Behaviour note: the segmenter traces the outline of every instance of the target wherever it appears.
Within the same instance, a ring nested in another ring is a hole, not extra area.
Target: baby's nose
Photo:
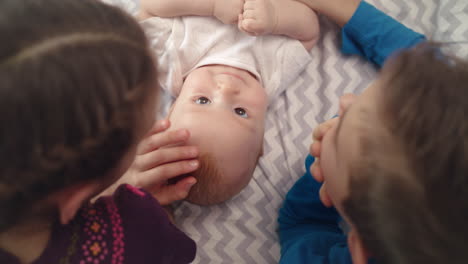
[[[228,77],[218,82],[218,88],[225,93],[232,94],[239,94],[240,90],[239,84],[237,84],[234,80],[234,78]]]

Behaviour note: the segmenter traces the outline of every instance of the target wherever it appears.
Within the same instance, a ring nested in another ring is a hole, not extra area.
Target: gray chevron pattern
[[[292,185],[305,171],[303,161],[308,152],[312,129],[319,123],[337,114],[339,97],[345,93],[359,93],[375,79],[377,73],[372,65],[357,57],[347,57],[339,53],[340,38],[338,28],[326,19],[321,17],[322,37],[319,43],[311,52],[314,59],[293,85],[271,103],[267,117],[264,145],[264,155],[260,160],[250,184],[238,195],[226,203],[209,207],[201,207],[182,202],[176,206],[175,217],[179,227],[195,240],[198,246],[197,256],[194,263],[211,264],[230,263],[277,263],[280,255],[280,249],[276,232],[278,211],[287,192]],[[460,57],[468,58],[468,0],[369,0],[369,2],[414,30],[425,34],[429,39],[450,44],[446,48]],[[137,8],[136,0],[106,0],[134,13]]]

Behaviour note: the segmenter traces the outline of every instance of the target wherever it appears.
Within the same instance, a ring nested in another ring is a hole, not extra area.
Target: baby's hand
[[[244,0],[214,0],[213,15],[215,17],[221,21],[225,24],[235,24],[237,23],[239,14],[241,14],[244,6]]]
[[[276,29],[278,22],[278,17],[275,6],[273,5],[272,0],[245,0],[244,9],[243,13],[239,15],[238,23],[239,29],[251,35],[261,35],[265,34],[274,33]]]
[[[173,184],[168,184],[169,180],[179,176],[185,174],[195,171],[199,165],[197,158],[199,153],[197,147],[193,146],[179,146],[187,141],[190,135],[188,131],[184,129],[173,131],[166,131],[170,125],[168,120],[164,120],[156,123],[152,130],[143,141],[139,144],[136,157],[127,174],[130,174],[131,182],[137,187],[143,188],[151,192],[162,205],[167,205],[175,201],[184,199],[187,196],[190,189],[196,182],[195,177],[187,177],[179,180]]]

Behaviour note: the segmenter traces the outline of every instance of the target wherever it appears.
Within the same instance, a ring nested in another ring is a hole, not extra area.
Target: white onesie
[[[152,48],[155,52],[158,62],[158,79],[162,88],[169,91],[175,97],[179,94],[185,77],[196,68],[207,65],[218,64],[230,66],[246,70],[253,74],[262,84],[266,90],[270,101],[286,89],[299,75],[306,67],[311,58],[309,54],[300,41],[283,36],[269,35],[254,37],[240,31],[236,25],[227,25],[212,17],[186,16],[174,18],[165,18],[153,17],[140,22],[148,37]]]

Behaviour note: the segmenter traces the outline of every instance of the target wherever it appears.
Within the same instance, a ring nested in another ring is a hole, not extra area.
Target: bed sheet
[[[175,211],[175,218],[180,228],[196,241],[198,248],[195,263],[212,264],[227,263],[277,263],[281,254],[276,231],[278,211],[287,192],[292,185],[305,171],[303,163],[308,151],[308,147],[311,142],[311,133],[314,127],[337,113],[339,97],[345,93],[361,93],[378,74],[373,65],[356,56],[343,56],[339,51],[340,41],[339,28],[325,18],[320,17],[322,36],[316,47],[311,51],[312,61],[296,81],[282,94],[272,102],[267,115],[263,157],[261,158],[250,183],[240,194],[225,203],[208,207],[202,207],[183,202],[177,205]],[[426,35],[430,39],[443,42],[454,42],[446,47],[457,55],[468,59],[468,0],[369,0],[369,2],[411,28]],[[136,0],[108,0],[134,12],[137,8]]]

